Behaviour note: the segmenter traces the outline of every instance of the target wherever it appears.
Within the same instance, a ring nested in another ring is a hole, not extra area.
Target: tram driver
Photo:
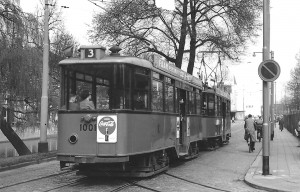
[[[87,90],[83,90],[80,95],[81,99],[80,104],[79,102],[80,110],[95,110],[95,108],[94,104],[91,100],[91,93]]]

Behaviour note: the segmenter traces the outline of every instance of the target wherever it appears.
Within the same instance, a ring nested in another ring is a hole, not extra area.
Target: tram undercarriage
[[[153,153],[140,155],[130,156],[128,162],[116,163],[95,163],[91,164],[87,163],[79,163],[77,168],[78,168],[77,175],[96,176],[102,176],[125,177],[148,177],[159,173],[165,171],[169,168],[169,158],[165,150],[154,152]]]

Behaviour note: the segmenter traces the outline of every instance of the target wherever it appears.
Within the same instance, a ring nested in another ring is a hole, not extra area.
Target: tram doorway
[[[222,140],[225,141],[226,141],[226,112],[227,110],[226,106],[226,102],[222,102]]]
[[[179,111],[180,120],[179,135],[179,144],[182,145],[185,143],[185,138],[183,137],[187,134],[185,134],[186,126],[186,104],[187,106],[186,98],[187,98],[186,94],[187,94],[185,90],[181,89],[178,89],[178,93]]]

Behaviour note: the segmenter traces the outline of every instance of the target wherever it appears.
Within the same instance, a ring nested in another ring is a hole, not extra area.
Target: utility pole
[[[49,20],[49,7],[48,0],[45,0],[44,22],[44,33],[43,54],[43,64],[42,85],[42,91],[41,104],[40,131],[40,140],[38,144],[38,152],[42,153],[44,152],[48,152],[47,132],[48,122],[48,91],[49,71]]]
[[[270,145],[270,135],[268,123],[269,119],[269,96],[270,92],[269,87],[270,87],[270,83],[266,81],[263,81],[263,158],[263,165],[262,167],[263,175],[269,175],[269,165]],[[264,61],[269,59],[270,57],[270,5],[270,0],[264,0],[263,3],[263,59]]]

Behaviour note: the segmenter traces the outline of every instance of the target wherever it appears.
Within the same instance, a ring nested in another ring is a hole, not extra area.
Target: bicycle
[[[250,141],[246,143],[248,143],[249,151],[249,153],[253,152],[254,146],[253,147],[254,143],[252,140],[250,133],[248,133],[248,134]]]

